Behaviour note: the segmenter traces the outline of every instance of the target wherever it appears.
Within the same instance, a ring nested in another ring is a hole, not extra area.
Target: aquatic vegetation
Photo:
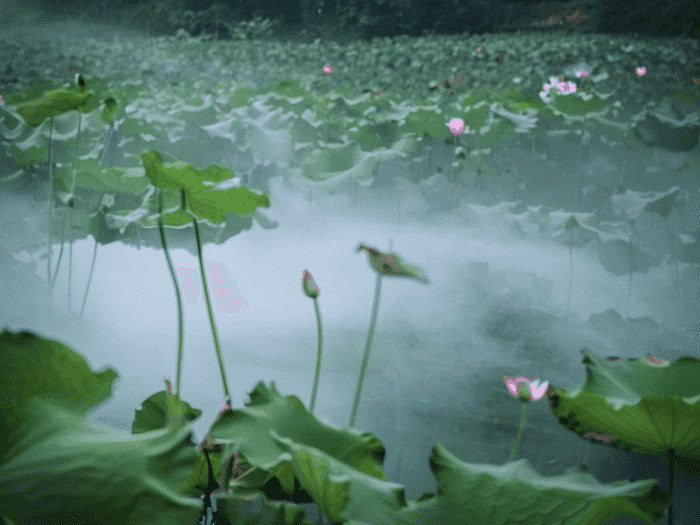
[[[509,391],[513,396],[518,398],[522,403],[521,420],[519,429],[514,446],[512,450],[508,461],[513,461],[517,452],[523,434],[525,423],[525,410],[527,402],[532,400],[537,401],[543,397],[550,384],[546,381],[541,384],[536,380],[530,380],[524,377],[519,377],[511,378],[508,376],[504,376],[503,379],[506,386]]]
[[[304,270],[302,280],[302,285],[305,295],[314,300],[318,332],[318,344],[316,365],[310,405],[310,412],[313,413],[315,407],[316,399],[320,377],[321,362],[322,354],[322,327],[320,313],[317,298],[321,293],[312,275],[308,270]]]

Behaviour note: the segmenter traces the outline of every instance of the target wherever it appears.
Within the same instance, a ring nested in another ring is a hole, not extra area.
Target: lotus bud
[[[303,275],[302,284],[304,292],[307,296],[311,298],[315,298],[319,296],[320,291],[312,275],[308,270],[304,270]]]

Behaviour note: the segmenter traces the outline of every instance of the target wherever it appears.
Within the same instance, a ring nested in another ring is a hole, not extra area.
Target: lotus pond
[[[413,65],[397,55],[391,81],[372,75],[333,83],[341,69],[379,67],[378,56],[316,45],[304,51],[321,56],[305,70],[270,79],[271,71],[250,83],[212,76],[225,59],[269,63],[276,44],[236,55],[225,42],[153,40],[140,56],[129,41],[63,43],[51,51],[76,61],[67,80],[49,69],[4,96],[0,114],[0,193],[2,300],[0,308],[0,519],[7,524],[194,524],[199,519],[234,524],[615,524],[698,523],[700,439],[700,281],[697,89],[640,93],[610,78],[620,67],[641,81],[652,78],[651,47],[621,41],[605,55],[591,36],[580,35],[580,64],[541,63],[543,80],[531,71],[507,78],[482,56],[503,53],[509,42],[472,35],[454,46],[486,74],[487,91],[468,84],[447,94],[446,85],[418,81],[415,93],[385,93]],[[101,69],[107,55],[124,64],[129,55],[136,72]],[[412,43],[414,59],[430,56],[430,43]],[[544,41],[521,49],[562,51]]]

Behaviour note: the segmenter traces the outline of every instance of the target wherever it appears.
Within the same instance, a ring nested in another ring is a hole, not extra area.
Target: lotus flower
[[[538,400],[545,396],[549,385],[547,381],[541,384],[535,380],[531,381],[524,377],[520,376],[513,378],[507,376],[503,376],[504,382],[509,392],[515,397],[519,398],[523,403],[522,407],[520,427],[516,439],[514,447],[508,461],[513,461],[517,452],[522,436],[524,430],[525,418],[525,411],[528,401],[533,400]]]

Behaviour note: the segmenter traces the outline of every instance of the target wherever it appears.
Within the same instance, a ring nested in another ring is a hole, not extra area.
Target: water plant
[[[536,401],[542,398],[548,389],[549,383],[546,381],[541,384],[536,380],[530,380],[522,376],[512,378],[504,375],[503,380],[509,392],[523,403],[522,405],[520,425],[514,446],[509,457],[508,462],[513,461],[517,452],[524,431],[525,421],[525,411],[528,402],[532,400]]]
[[[394,253],[384,253],[375,248],[360,244],[357,251],[366,251],[370,262],[377,274],[369,327],[366,339],[358,381],[356,388],[348,426],[354,426],[368,364],[371,346],[377,319],[382,281],[382,276],[401,276],[414,278],[428,285],[428,280],[423,276],[420,268],[405,263]]]
[[[216,183],[233,178],[234,172],[211,165],[203,174],[191,167],[181,166],[166,168],[158,152],[152,150],[140,155],[147,175],[157,190],[158,198],[158,211],[157,215],[158,227],[169,270],[176,290],[178,310],[179,343],[176,386],[175,396],[179,396],[180,379],[183,354],[183,324],[182,303],[173,266],[168,254],[164,231],[164,219],[168,218],[171,225],[186,223],[191,221],[195,235],[202,285],[227,405],[231,405],[231,401],[218,334],[215,322],[204,266],[201,237],[197,218],[206,218],[214,222],[222,222],[226,211],[236,211],[240,213],[250,213],[259,206],[269,206],[269,197],[251,192],[246,187],[231,187],[224,189],[210,189],[207,183]],[[166,210],[163,206],[163,190],[173,192],[178,206]],[[219,203],[220,208],[212,209],[212,202]]]
[[[40,98],[21,105],[17,108],[17,112],[29,127],[36,128],[42,124],[46,119],[50,119],[49,145],[48,152],[49,186],[48,213],[47,268],[47,282],[52,288],[55,281],[51,275],[53,218],[54,182],[53,178],[52,137],[55,117],[74,110],[78,111],[78,128],[76,136],[74,162],[77,155],[77,151],[80,135],[80,126],[82,114],[79,110],[88,104],[91,94],[85,88],[85,80],[81,74],[75,74],[75,90],[58,90],[46,93]],[[69,217],[74,204],[75,178],[74,171],[69,194],[65,200],[66,212]],[[72,281],[72,249],[73,245],[71,236],[70,247],[68,306],[70,310]]]
[[[322,328],[320,312],[317,299],[320,291],[312,275],[308,270],[304,270],[302,280],[302,287],[306,296],[314,300],[314,306],[316,315],[318,334],[318,345],[316,365],[310,405],[309,406],[312,414],[314,410],[320,377],[320,373],[322,353]]]

